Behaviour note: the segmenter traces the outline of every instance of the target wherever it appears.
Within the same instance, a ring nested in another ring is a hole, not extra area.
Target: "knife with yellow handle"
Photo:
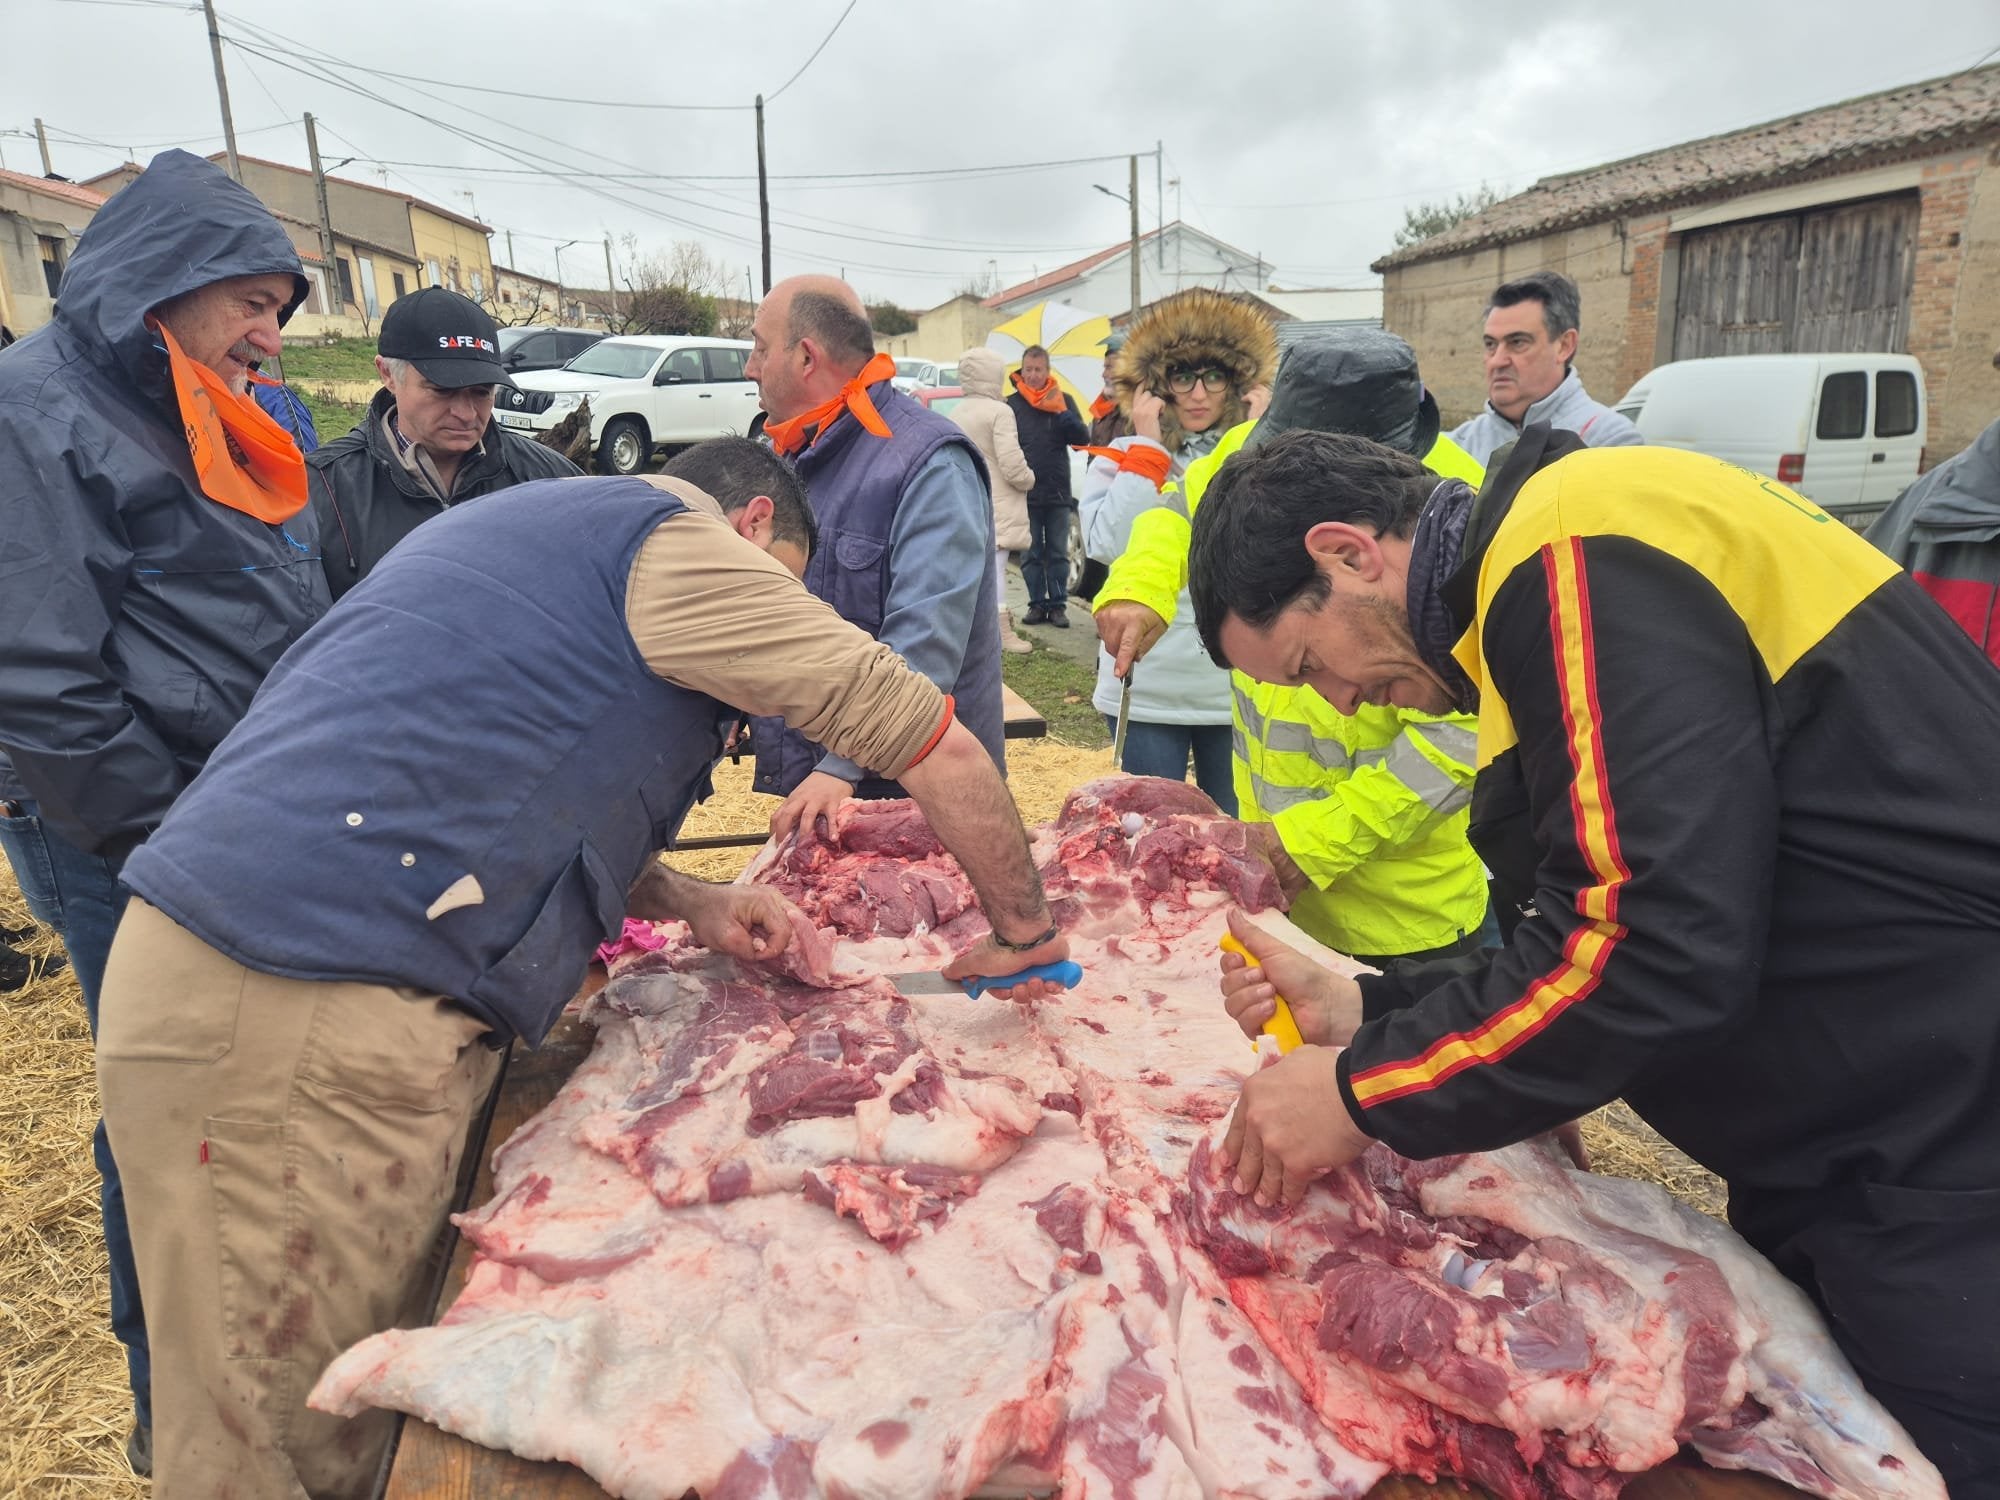
[[[1287,1053],[1305,1043],[1287,1001],[1279,994],[1275,999],[1275,1013],[1263,1024],[1262,1033],[1275,1039],[1281,1054]],[[1244,958],[1251,966],[1257,966],[1260,961],[1229,932],[1225,931],[1219,941],[1220,948]]]

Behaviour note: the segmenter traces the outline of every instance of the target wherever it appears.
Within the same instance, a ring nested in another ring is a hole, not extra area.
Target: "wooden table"
[[[1010,740],[1047,737],[1047,723],[1039,711],[1010,687],[1003,684],[1003,737]],[[714,835],[700,835],[677,840],[669,847],[676,851],[693,851],[760,846],[767,841],[768,831]]]
[[[607,1492],[580,1470],[566,1464],[530,1461],[469,1442],[418,1419],[405,1417],[379,1494],[382,1500],[610,1500]],[[484,1140],[467,1143],[480,1164],[469,1202],[484,1203],[492,1193],[490,1158],[494,1148],[548,1104],[593,1043],[594,1029],[567,1016],[537,1051],[514,1046]],[[1640,1477],[1624,1491],[1623,1500],[1784,1500],[1802,1493],[1763,1476],[1726,1473],[1691,1464],[1671,1464]],[[1390,1478],[1375,1486],[1369,1500],[1426,1500],[1438,1496],[1482,1500],[1483,1492],[1452,1484],[1433,1485],[1414,1479]],[[469,1242],[457,1242],[435,1311],[446,1309],[463,1285],[471,1253]],[[595,967],[583,993],[593,993],[605,979]]]

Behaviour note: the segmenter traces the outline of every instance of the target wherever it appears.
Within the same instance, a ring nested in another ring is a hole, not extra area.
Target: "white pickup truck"
[[[763,425],[757,387],[742,374],[752,346],[748,341],[687,337],[632,335],[603,339],[559,369],[530,372],[514,377],[518,390],[497,392],[494,415],[504,427],[529,434],[555,427],[587,397],[591,404],[592,436],[599,472],[625,474],[641,473],[658,447],[687,444],[722,435],[753,435]]]

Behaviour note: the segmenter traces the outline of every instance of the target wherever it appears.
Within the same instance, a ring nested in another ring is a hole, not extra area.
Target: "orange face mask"
[[[308,500],[307,473],[303,456],[293,438],[250,397],[237,395],[215,372],[186,355],[166,326],[149,318],[148,325],[163,340],[193,462],[202,492],[213,500],[273,525],[288,521],[303,509]]]
[[[876,436],[886,438],[893,434],[874,405],[868,387],[895,376],[895,363],[888,354],[878,353],[831,399],[817,407],[782,422],[767,422],[763,431],[778,454],[788,456],[800,449],[817,440],[843,411],[850,411],[865,429]]]

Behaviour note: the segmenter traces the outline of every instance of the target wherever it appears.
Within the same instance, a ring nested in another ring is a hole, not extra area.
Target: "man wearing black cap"
[[[468,298],[438,286],[404,295],[382,317],[376,366],[384,386],[371,403],[367,417],[352,432],[309,455],[312,505],[319,518],[324,567],[333,597],[340,598],[410,531],[454,504],[534,479],[577,476],[581,471],[554,451],[500,429],[492,414],[496,386],[513,384],[499,363],[498,329],[493,319]]]

